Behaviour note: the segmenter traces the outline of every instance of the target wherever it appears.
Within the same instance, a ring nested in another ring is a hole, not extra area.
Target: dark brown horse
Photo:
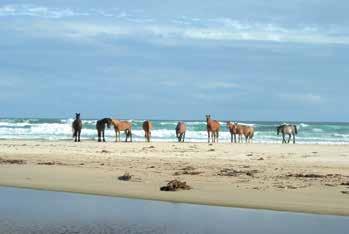
[[[96,124],[96,127],[98,135],[98,142],[102,142],[101,137],[103,138],[103,142],[105,142],[105,132],[106,124],[108,128],[110,128],[112,121],[112,119],[108,118],[103,118],[105,119],[98,120]]]
[[[80,118],[80,113],[76,113],[76,117],[72,124],[73,134],[73,138],[75,138],[74,142],[80,142],[80,138],[82,126],[82,122]]]
[[[120,132],[123,131],[125,132],[126,136],[125,142],[129,141],[128,140],[128,138],[130,138],[130,142],[132,142],[132,124],[130,122],[126,121],[121,121],[116,119],[112,119],[112,124],[113,124],[116,135],[116,142],[120,141]]]
[[[208,138],[208,143],[210,143],[210,138],[212,143],[217,142],[218,144],[219,133],[220,127],[220,123],[218,121],[214,120],[212,120],[210,115],[206,115],[207,128]]]
[[[143,122],[143,129],[145,133],[145,137],[147,142],[150,142],[151,134],[152,125],[151,121],[147,120]]]
[[[178,123],[176,127],[176,137],[178,138],[178,142],[184,142],[185,138],[186,128],[186,126],[184,122],[178,122]]]

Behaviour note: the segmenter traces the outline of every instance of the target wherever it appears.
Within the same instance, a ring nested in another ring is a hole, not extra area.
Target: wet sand
[[[105,143],[89,142],[78,143],[58,141],[4,141],[0,142],[0,185],[19,187],[124,197],[225,206],[325,214],[349,215],[349,145],[311,145],[221,144],[209,145],[205,143],[121,143],[109,142]],[[174,179],[186,182],[193,189],[184,191],[168,192],[160,191],[160,187]],[[117,178],[127,172],[132,176],[130,181],[122,181]]]

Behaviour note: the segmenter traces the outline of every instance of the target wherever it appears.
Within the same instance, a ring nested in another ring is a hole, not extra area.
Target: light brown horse
[[[125,142],[129,141],[128,140],[128,138],[130,138],[130,142],[132,142],[132,124],[130,122],[126,121],[121,121],[116,119],[112,119],[112,124],[114,127],[115,132],[116,136],[116,142],[120,141],[120,132],[123,131],[125,132],[126,137]]]
[[[152,125],[151,121],[147,120],[143,122],[143,129],[145,133],[145,138],[147,142],[150,142],[151,135]]]
[[[178,123],[176,127],[176,137],[178,138],[178,142],[184,142],[185,138],[186,128],[186,126],[184,122],[178,122]]]
[[[230,132],[231,136],[231,143],[237,143],[236,136],[238,134],[237,125],[232,123],[229,120],[227,123],[227,126]]]
[[[229,124],[229,129],[231,133],[231,134],[235,134],[234,139],[235,137],[235,144],[236,142],[236,135],[238,135],[238,142],[241,143],[242,143],[242,136],[246,137],[245,138],[246,143],[252,143],[252,139],[254,136],[254,128],[250,126],[242,125],[236,123],[232,124],[230,122],[226,123]]]
[[[207,128],[208,138],[208,143],[210,143],[210,138],[212,143],[217,142],[218,144],[219,133],[220,127],[220,123],[218,121],[214,120],[212,120],[210,115],[206,115]]]

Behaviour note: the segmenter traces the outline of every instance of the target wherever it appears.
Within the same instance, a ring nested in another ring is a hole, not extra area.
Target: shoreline
[[[349,186],[342,186],[341,183],[349,182],[349,147],[345,145],[302,145],[256,144],[249,145],[228,143],[209,145],[205,143],[188,143],[182,144],[167,142],[157,142],[132,144],[109,142],[99,144],[91,141],[79,143],[56,141],[42,141],[0,140],[0,158],[4,160],[25,160],[24,164],[0,163],[0,186],[46,190],[87,194],[172,202],[230,207],[320,214],[349,216],[349,195],[341,192],[349,190]],[[172,192],[160,192],[160,186],[173,179],[185,180],[193,190]],[[130,181],[120,181],[116,178],[127,172],[134,176]],[[187,168],[199,173],[192,174],[182,168]],[[248,172],[255,173],[250,176]]]

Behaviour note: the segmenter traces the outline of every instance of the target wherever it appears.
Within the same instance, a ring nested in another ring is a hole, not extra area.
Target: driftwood
[[[13,159],[6,159],[0,158],[0,164],[26,164],[26,161],[25,160]]]
[[[168,183],[167,185],[160,188],[161,191],[170,191],[185,190],[189,190],[192,188],[188,185],[187,185],[185,181],[182,182],[177,180],[173,180],[169,182]]]
[[[132,178],[132,174],[131,176],[128,172],[125,172],[124,175],[118,177],[119,180],[128,181]]]
[[[220,170],[220,172],[216,174],[219,176],[231,176],[235,177],[236,176],[245,175],[253,177],[255,173],[258,173],[258,170],[238,170],[227,168],[223,168],[225,169]]]

